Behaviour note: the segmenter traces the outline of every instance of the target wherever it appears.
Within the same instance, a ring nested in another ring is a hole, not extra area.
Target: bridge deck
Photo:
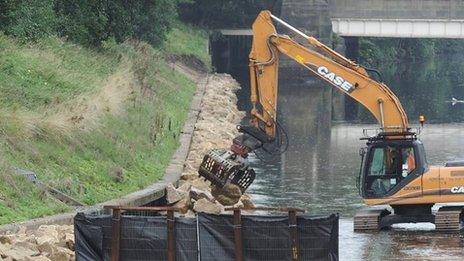
[[[418,38],[464,38],[464,20],[429,19],[367,19],[345,18],[332,18],[332,31],[342,36],[377,37],[395,37]]]

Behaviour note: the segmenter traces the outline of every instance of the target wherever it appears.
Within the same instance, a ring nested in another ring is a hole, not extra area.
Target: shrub
[[[57,22],[57,18],[54,12],[54,0],[42,0],[38,1],[34,0],[0,0],[0,30],[4,31],[5,34],[14,36],[27,41],[34,41],[45,36],[53,34],[56,30]]]
[[[275,14],[279,15],[282,3],[282,0],[263,0],[259,1],[253,0],[237,0],[233,1],[227,0],[193,0],[189,1],[180,2],[179,9],[180,17],[185,21],[196,25],[205,26],[210,28],[245,27],[249,27],[258,13],[262,10],[270,10]]]
[[[101,43],[109,38],[114,37],[117,43],[124,42],[127,38],[132,38],[146,41],[154,46],[158,46],[165,40],[166,36],[177,16],[177,1],[167,0],[157,0],[153,1],[145,0],[136,1],[116,0],[87,0],[73,1],[57,0],[56,10],[62,17],[60,27],[60,34],[67,37],[76,42],[86,45],[100,46]]]
[[[73,1],[57,0],[56,5],[56,12],[60,18],[59,33],[64,36],[77,43],[89,46],[96,46],[100,45],[102,41],[107,39],[109,34],[106,30],[108,19],[106,11],[106,5],[105,1],[93,0],[79,0]]]

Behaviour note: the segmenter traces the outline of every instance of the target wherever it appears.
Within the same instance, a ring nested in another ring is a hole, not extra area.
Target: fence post
[[[241,221],[241,210],[239,209],[234,209],[234,230],[235,250],[235,260],[238,261],[243,261],[243,244],[242,240]]]
[[[290,209],[288,213],[289,217],[289,227],[291,239],[292,256],[292,260],[294,261],[298,261],[299,259],[299,244],[297,227],[297,223],[296,210],[292,209]]]
[[[121,216],[121,210],[119,209],[113,209],[112,224],[112,229],[111,250],[111,261],[119,261],[120,249],[120,236]]]
[[[168,210],[167,213],[167,234],[168,232],[167,238],[168,242],[167,243],[167,260],[170,261],[175,261],[175,226],[174,211],[172,210]]]

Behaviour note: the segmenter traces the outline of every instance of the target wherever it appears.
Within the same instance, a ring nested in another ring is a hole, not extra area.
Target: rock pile
[[[235,92],[240,89],[239,85],[231,76],[223,74],[215,74],[209,78],[205,93],[202,102],[201,111],[197,122],[195,128],[189,153],[181,180],[181,185],[177,190],[173,187],[168,189],[168,198],[177,198],[178,194],[184,196],[176,202],[167,200],[168,202],[184,209],[187,209],[186,214],[194,214],[190,211],[218,214],[224,211],[224,206],[242,206],[251,207],[252,203],[248,195],[243,195],[238,187],[234,185],[227,185],[224,189],[211,188],[211,184],[198,176],[198,169],[203,159],[203,157],[210,149],[228,149],[232,143],[232,139],[238,135],[236,128],[244,116],[244,112],[239,111],[236,106],[237,100]]]
[[[75,260],[73,226],[71,225],[44,225],[33,231],[27,231],[23,229],[13,235],[0,235],[0,260],[17,261],[45,261],[49,260],[58,261],[62,261]]]
[[[197,171],[204,155],[210,150],[214,148],[229,148],[234,137],[238,135],[236,127],[245,115],[245,113],[238,110],[236,105],[237,99],[235,92],[240,89],[239,85],[230,75],[222,74],[210,75],[202,101],[201,110],[197,123],[196,122],[189,154],[186,162],[182,179],[187,180],[192,180],[198,177]]]

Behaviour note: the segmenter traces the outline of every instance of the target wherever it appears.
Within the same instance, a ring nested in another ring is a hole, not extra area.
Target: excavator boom
[[[244,192],[254,179],[255,172],[249,168],[246,159],[248,153],[268,143],[272,143],[276,138],[278,125],[277,118],[278,77],[279,55],[283,54],[289,57],[329,84],[350,96],[368,109],[379,122],[383,133],[395,135],[408,132],[408,119],[398,99],[387,86],[369,77],[365,69],[331,49],[313,37],[308,36],[280,19],[274,16],[268,11],[262,11],[258,16],[253,24],[253,41],[249,59],[250,84],[251,94],[250,98],[252,106],[251,113],[251,126],[238,126],[239,131],[244,134],[234,139],[230,151],[224,150],[214,150],[205,156],[198,173],[217,186],[222,187],[228,183],[237,184]],[[285,27],[304,39],[305,43],[300,43],[286,35],[278,34],[274,25],[274,21]]]
[[[214,150],[205,156],[198,173],[217,186],[221,187],[229,183],[237,184],[243,191],[253,182],[255,174],[253,170],[249,168],[246,159],[248,153],[268,143],[272,143],[276,138],[278,125],[277,118],[278,77],[279,55],[283,54],[291,58],[321,79],[350,96],[368,109],[379,122],[383,133],[408,133],[408,119],[398,99],[387,86],[370,78],[365,69],[331,49],[313,37],[308,36],[280,19],[274,16],[268,11],[262,11],[258,16],[253,24],[253,41],[249,59],[250,84],[251,92],[250,100],[252,105],[251,113],[251,126],[238,126],[239,131],[244,134],[235,138],[230,150]],[[285,27],[304,39],[305,43],[301,44],[287,35],[278,34],[274,25],[274,21]]]
[[[279,53],[286,55],[307,69],[318,77],[351,97],[368,109],[377,120],[384,132],[406,132],[408,128],[408,119],[396,95],[384,84],[370,78],[365,69],[344,57],[315,39],[304,34],[273,15],[267,11],[262,11],[253,24],[253,43],[250,55],[251,102],[253,107],[251,112],[253,125],[257,128],[264,128],[267,135],[274,138],[276,131],[276,120]],[[273,24],[273,20],[287,28],[306,40],[308,47],[285,35],[278,34]]]

